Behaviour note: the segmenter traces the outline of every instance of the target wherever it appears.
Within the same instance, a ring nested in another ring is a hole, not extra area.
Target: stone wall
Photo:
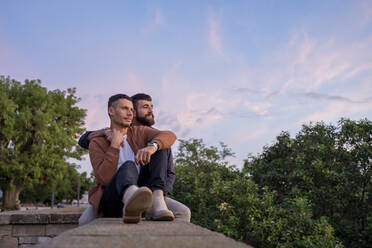
[[[44,242],[49,241],[54,237],[63,232],[78,226],[78,220],[84,208],[75,208],[71,209],[56,209],[24,211],[18,211],[0,212],[0,248],[22,248],[33,247],[37,244],[41,244]]]

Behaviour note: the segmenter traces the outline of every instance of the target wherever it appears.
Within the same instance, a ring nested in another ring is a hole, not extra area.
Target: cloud
[[[288,45],[277,55],[284,63],[284,68],[279,68],[282,70],[281,77],[283,79],[284,83],[281,88],[282,90],[286,91],[294,89],[316,90],[332,80],[341,77],[346,72],[352,68],[350,61],[344,58],[340,50],[335,49],[335,44],[332,39],[320,40],[310,39],[308,33],[304,32],[300,35],[299,33],[294,34]]]
[[[175,132],[179,132],[180,131],[182,127],[180,122],[178,121],[177,116],[170,113],[171,112],[164,111],[160,111],[158,115],[156,116],[155,117],[156,124],[155,125],[157,128],[167,130],[171,130]]]
[[[261,116],[268,115],[269,111],[269,110],[272,105],[270,102],[263,101],[259,102],[255,102],[247,101],[248,100],[244,101],[244,106],[250,111],[259,116]]]
[[[224,107],[227,106],[226,100],[218,96],[218,94],[214,93],[207,94],[203,93],[198,93],[194,92],[186,97],[186,108],[182,111],[177,114],[177,118],[184,127],[190,128],[196,126],[200,127],[208,125],[215,121],[223,118],[224,117],[223,113]]]
[[[214,51],[216,55],[223,56],[224,54],[223,49],[220,32],[220,22],[218,18],[211,12],[209,12],[208,17],[208,42],[210,49]]]
[[[231,143],[237,145],[243,144],[259,138],[269,133],[269,129],[265,125],[264,127],[250,128],[245,127],[236,129],[231,133],[229,134],[228,141],[226,142]]]
[[[304,97],[316,100],[325,100],[332,101],[347,102],[351,103],[354,102],[354,101],[348,98],[341,96],[331,95],[318,93],[312,92],[306,92],[308,93],[303,93],[299,95]]]
[[[345,80],[353,77],[363,72],[372,70],[372,63],[366,63],[368,64],[363,64],[356,66],[347,73],[344,75],[343,79],[345,79]],[[371,41],[372,43],[372,38]]]
[[[154,25],[159,25],[163,24],[164,20],[164,18],[161,10],[160,9],[156,9],[155,14]]]
[[[233,88],[232,91],[235,94],[245,95],[246,94],[254,96],[260,95],[262,98],[269,99],[273,97],[278,96],[280,92],[279,90],[273,90],[266,88],[259,88],[255,89],[251,88],[242,87],[238,88]]]
[[[165,90],[170,89],[168,88],[173,87],[170,85],[174,85],[174,82],[172,82],[172,76],[177,75],[177,71],[180,67],[182,65],[182,61],[177,61],[179,62],[174,63],[169,70],[165,72],[162,78],[162,89]]]
[[[322,106],[322,108],[318,109],[312,113],[310,113],[303,118],[299,122],[300,124],[307,123],[311,121],[334,121],[342,117],[357,118],[363,118],[367,117],[370,112],[372,108],[372,97],[369,96],[368,93],[371,87],[371,83],[367,80],[365,83],[361,84],[358,88],[354,88],[349,91],[350,98],[337,97],[327,96],[319,96],[322,98],[331,99],[328,103]],[[350,99],[362,99],[356,101]]]
[[[372,19],[372,4],[370,0],[362,0],[364,1],[360,1],[357,7],[358,17],[360,18],[362,26],[364,26],[368,24]]]
[[[162,10],[158,8],[154,9],[150,12],[152,13],[150,22],[143,28],[142,27],[142,31],[145,35],[146,34],[156,31],[158,27],[164,24],[165,23],[165,19]]]

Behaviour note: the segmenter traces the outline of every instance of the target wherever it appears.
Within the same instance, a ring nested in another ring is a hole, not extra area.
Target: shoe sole
[[[155,221],[173,221],[175,218],[172,212],[170,211],[162,211],[164,212],[157,215],[159,216],[152,216],[151,219]]]
[[[127,204],[128,205],[124,207],[123,222],[126,223],[136,223],[140,222],[142,216],[142,212],[146,211],[147,209],[151,208],[152,202],[152,194],[151,190],[146,187],[141,187],[136,191]]]

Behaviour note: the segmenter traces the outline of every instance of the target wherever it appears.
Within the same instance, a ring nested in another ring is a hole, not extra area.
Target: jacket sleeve
[[[151,141],[156,142],[159,146],[159,150],[162,150],[170,148],[174,143],[175,142],[177,137],[176,136],[173,132],[169,131],[162,131],[152,128],[145,126],[144,127],[144,132],[146,139],[148,142]]]
[[[82,148],[87,149],[89,148],[89,144],[90,142],[88,138],[89,134],[93,132],[92,131],[88,131],[84,133],[79,139],[78,143]]]
[[[90,140],[91,140],[95,137],[104,136],[104,132],[105,128],[104,129],[93,131],[88,131],[83,134],[79,139],[78,143],[81,147],[85,149],[89,149]]]
[[[91,140],[89,147],[89,154],[94,173],[98,184],[104,186],[108,185],[112,178],[116,174],[117,170],[119,155],[119,149],[110,146],[105,152],[101,144],[97,141],[101,138],[95,138]]]

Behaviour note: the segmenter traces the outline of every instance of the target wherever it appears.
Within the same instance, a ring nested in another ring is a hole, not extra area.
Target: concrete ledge
[[[48,241],[59,234],[67,230],[72,229],[78,226],[78,219],[85,208],[72,208],[68,209],[53,209],[39,210],[17,211],[0,212],[0,248],[23,248],[28,247]]]
[[[223,235],[192,224],[179,221],[168,222],[143,221],[138,224],[124,224],[121,218],[99,218],[88,224],[62,233],[48,242],[42,244],[41,247],[45,248],[49,247],[54,248],[76,248],[80,247],[93,248],[99,248],[103,247],[108,248],[128,247],[145,248],[180,247],[184,248],[193,247],[201,248],[244,247],[252,247],[243,243],[238,242]]]
[[[57,224],[66,223],[78,223],[78,220],[81,214],[86,208],[67,208],[65,209],[52,209],[38,210],[16,211],[12,211],[0,212],[0,225],[15,224],[52,224],[59,223]]]

